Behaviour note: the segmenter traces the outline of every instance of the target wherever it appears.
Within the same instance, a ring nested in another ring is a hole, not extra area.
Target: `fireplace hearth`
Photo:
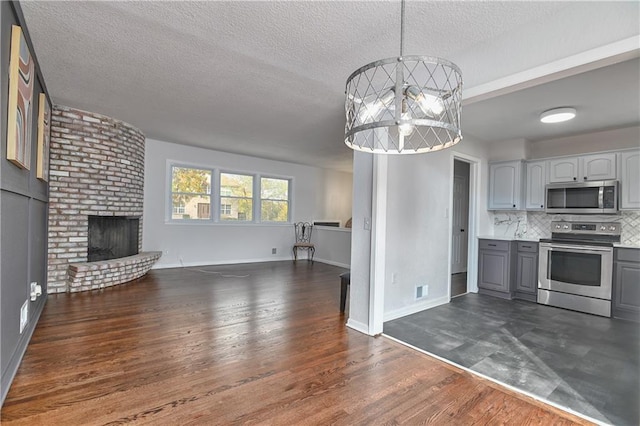
[[[88,216],[88,261],[91,262],[106,260],[130,256],[138,254],[139,222],[139,217],[111,216]]]

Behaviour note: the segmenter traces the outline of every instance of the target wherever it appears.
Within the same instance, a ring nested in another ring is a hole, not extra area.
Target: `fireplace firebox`
[[[139,217],[109,216],[89,216],[88,221],[88,261],[91,262],[119,258],[138,254],[139,234]]]

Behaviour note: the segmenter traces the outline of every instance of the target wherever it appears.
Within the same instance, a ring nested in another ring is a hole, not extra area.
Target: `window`
[[[166,214],[167,220],[176,222],[187,221],[201,223],[259,223],[282,224],[290,223],[292,178],[264,176],[254,173],[224,171],[214,168],[192,166],[180,164],[169,164],[167,171],[167,183],[171,185],[168,197]]]
[[[289,222],[289,179],[267,178],[262,177],[260,183],[261,220],[265,222]]]
[[[209,170],[172,166],[171,169],[171,183],[172,219],[193,219],[197,220],[210,219],[210,209],[211,171]]]
[[[220,173],[220,205],[231,205],[229,213],[223,213],[221,208],[220,221],[253,221],[253,187],[254,177],[249,175],[226,173]]]

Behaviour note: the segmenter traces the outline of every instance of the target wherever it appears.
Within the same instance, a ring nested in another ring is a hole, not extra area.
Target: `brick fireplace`
[[[56,105],[52,112],[50,153],[48,275],[48,292],[53,293],[97,289],[131,280],[145,274],[160,256],[159,252],[138,253],[142,243],[142,228],[145,137],[139,130],[124,122],[102,115]],[[116,259],[88,262],[88,231],[90,217],[136,218],[139,222],[136,254]]]

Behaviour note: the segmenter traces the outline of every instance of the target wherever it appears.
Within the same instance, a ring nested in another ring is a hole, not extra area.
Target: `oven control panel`
[[[552,222],[551,229],[552,233],[588,234],[599,235],[612,235],[616,236],[621,234],[621,224],[617,222],[569,222],[557,221],[559,222]]]

